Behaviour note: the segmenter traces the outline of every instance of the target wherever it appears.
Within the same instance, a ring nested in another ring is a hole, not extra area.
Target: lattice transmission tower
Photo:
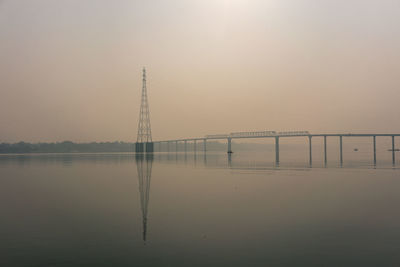
[[[146,71],[144,67],[143,69],[142,88],[141,103],[139,115],[138,129],[137,136],[136,148],[136,152],[153,152],[153,146],[151,129],[149,108],[147,91],[146,80]]]

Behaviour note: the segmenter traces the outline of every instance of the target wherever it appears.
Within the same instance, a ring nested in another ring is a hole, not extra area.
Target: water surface
[[[282,153],[280,167],[273,162],[273,153],[237,153],[230,158],[224,153],[186,153],[157,153],[150,157],[127,154],[86,154],[6,155],[0,156],[0,210],[2,217],[0,224],[0,266],[400,266],[400,216],[398,210],[400,202],[400,170],[391,165],[390,155],[380,160],[377,166],[371,165],[370,153],[355,157],[349,152],[343,165],[339,167],[337,157],[331,156],[328,166],[324,165],[320,156],[315,155],[312,167],[307,163],[307,153]]]

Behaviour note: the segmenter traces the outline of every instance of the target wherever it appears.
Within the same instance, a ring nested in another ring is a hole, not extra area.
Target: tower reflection
[[[140,199],[142,216],[143,236],[143,241],[146,242],[147,228],[148,209],[150,190],[151,179],[151,175],[153,159],[153,153],[148,153],[144,154],[136,154],[136,163],[138,175]]]

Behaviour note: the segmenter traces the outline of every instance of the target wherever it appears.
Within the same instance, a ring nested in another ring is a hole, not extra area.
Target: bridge
[[[169,153],[170,144],[175,143],[176,147],[176,151],[178,151],[178,142],[184,142],[184,151],[187,152],[187,143],[192,141],[194,148],[194,152],[196,153],[198,141],[203,142],[203,151],[207,152],[207,140],[227,140],[227,152],[229,156],[232,152],[232,139],[251,138],[275,138],[275,161],[278,166],[279,164],[279,142],[280,138],[307,137],[309,146],[309,163],[312,164],[312,139],[318,137],[322,137],[324,141],[324,162],[327,163],[327,137],[335,137],[339,138],[340,164],[343,165],[343,137],[368,137],[372,139],[373,159],[375,166],[377,161],[376,154],[376,137],[390,137],[392,142],[391,153],[392,151],[392,162],[395,166],[395,152],[399,150],[395,148],[395,137],[400,135],[400,134],[386,134],[382,133],[356,134],[351,133],[343,134],[332,133],[326,134],[312,134],[307,131],[284,131],[280,132],[274,131],[261,131],[239,132],[234,132],[227,134],[218,134],[206,135],[205,137],[177,139],[173,140],[162,140],[153,142],[152,138],[149,109],[146,80],[146,71],[144,67],[143,69],[141,99],[137,137],[137,141],[135,144],[135,152],[139,154],[142,153],[154,153],[154,145],[158,145],[159,152],[162,144],[167,144],[167,150]]]
[[[285,138],[306,137],[308,140],[309,164],[312,165],[312,142],[313,138],[323,138],[324,156],[324,161],[327,165],[327,138],[339,138],[339,150],[340,164],[343,165],[343,138],[358,137],[372,138],[373,161],[376,166],[377,159],[376,152],[376,137],[387,137],[391,138],[392,162],[394,166],[396,161],[395,154],[397,150],[395,147],[395,137],[400,136],[400,134],[380,133],[357,134],[353,133],[342,134],[334,133],[312,134],[307,131],[287,131],[283,132],[269,131],[256,131],[252,132],[235,132],[228,134],[219,134],[207,135],[203,137],[193,138],[188,138],[168,140],[162,140],[152,142],[158,147],[158,151],[161,151],[162,144],[165,144],[169,153],[170,149],[170,145],[175,143],[175,151],[178,151],[178,143],[184,143],[184,151],[187,152],[187,144],[192,142],[194,154],[197,152],[197,142],[203,142],[203,152],[207,153],[207,140],[227,140],[227,153],[229,154],[233,153],[232,148],[232,139],[240,139],[247,138],[245,139],[264,138],[273,138],[275,141],[275,160],[276,164],[279,164],[280,160],[279,152],[280,154],[279,144],[280,138]]]

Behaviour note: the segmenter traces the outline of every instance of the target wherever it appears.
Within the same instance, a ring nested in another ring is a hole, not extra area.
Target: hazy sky
[[[148,71],[148,89],[153,139],[195,137],[211,134],[250,130],[308,130],[312,132],[400,132],[400,1],[396,0],[147,0],[138,1],[125,0],[0,0],[0,142],[31,141],[136,141],[141,84],[141,69],[145,65]]]

